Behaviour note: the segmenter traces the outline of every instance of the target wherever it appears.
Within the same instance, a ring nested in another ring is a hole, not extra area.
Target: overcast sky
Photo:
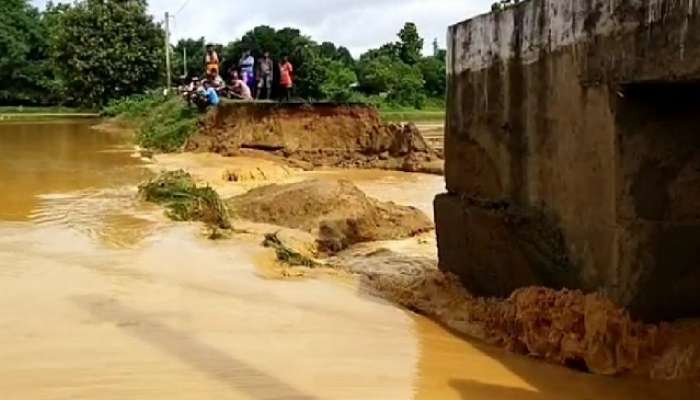
[[[431,51],[433,39],[437,38],[444,47],[447,26],[487,11],[494,0],[248,0],[149,0],[151,13],[161,22],[165,11],[176,12],[183,4],[188,3],[177,16],[173,28],[173,41],[183,37],[197,38],[203,36],[212,42],[227,43],[241,36],[253,27],[263,24],[279,28],[287,26],[297,27],[318,42],[329,41],[348,47],[355,56],[370,48],[395,40],[396,34],[407,20],[415,22],[426,42],[426,51]],[[36,5],[42,7],[47,0],[31,0]]]

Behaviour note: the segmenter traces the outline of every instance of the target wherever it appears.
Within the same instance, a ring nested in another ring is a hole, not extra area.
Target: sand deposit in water
[[[29,125],[2,127],[0,186],[14,189],[0,199],[0,381],[2,398],[13,399],[364,399],[489,399],[510,396],[519,399],[691,399],[696,392],[678,385],[650,384],[597,378],[557,368],[460,340],[438,327],[376,298],[367,296],[356,283],[321,278],[286,281],[262,278],[256,265],[261,260],[259,243],[238,239],[213,243],[202,238],[197,224],[174,224],[162,218],[162,211],[131,200],[141,174],[151,175],[123,146],[129,138],[91,131],[85,126]],[[394,191],[425,190],[418,180],[392,180]],[[384,178],[364,182],[380,189]]]

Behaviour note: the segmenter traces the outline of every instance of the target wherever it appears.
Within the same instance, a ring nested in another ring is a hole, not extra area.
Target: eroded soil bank
[[[323,247],[322,229],[325,217],[332,221],[349,221],[375,203],[354,186],[342,190],[344,185],[335,180],[320,183],[300,170],[285,178],[260,179],[256,182],[263,187],[229,201],[235,219],[233,224],[245,231],[252,241],[269,244],[269,234],[275,234],[273,248],[282,262],[271,273],[280,277],[317,276],[328,271],[344,271],[360,278],[362,289],[434,319],[458,332],[514,352],[546,360],[553,363],[602,375],[639,375],[660,379],[700,379],[700,355],[696,351],[700,329],[695,323],[646,325],[633,321],[626,312],[601,296],[569,291],[557,292],[541,288],[530,288],[516,292],[511,298],[503,300],[478,298],[469,294],[455,278],[438,271],[434,233],[419,234],[426,229],[412,231],[401,218],[383,218],[395,235],[387,237],[375,237],[330,249]],[[168,164],[174,167],[177,156],[169,156]],[[226,186],[224,173],[218,184]],[[408,230],[399,234],[401,225]],[[191,155],[178,156],[185,159]]]
[[[291,164],[308,169],[315,167],[370,168],[442,174],[444,165],[441,153],[432,148],[413,124],[387,124],[382,122],[377,111],[371,107],[360,105],[306,104],[243,103],[224,103],[208,115],[196,135],[188,140],[186,151],[213,152],[228,156],[241,154],[242,150],[262,152],[279,157]]]

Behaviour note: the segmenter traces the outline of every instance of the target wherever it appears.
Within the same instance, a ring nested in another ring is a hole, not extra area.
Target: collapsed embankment
[[[551,363],[608,376],[633,375],[662,380],[700,380],[700,354],[698,350],[700,326],[696,321],[683,321],[670,324],[646,324],[634,320],[627,311],[600,294],[566,290],[558,291],[540,287],[530,287],[517,290],[509,298],[501,299],[474,296],[465,289],[457,277],[438,270],[436,255],[427,250],[434,249],[434,238],[426,236],[413,237],[402,241],[374,242],[356,245],[329,258],[313,258],[315,244],[297,235],[284,232],[265,244],[275,249],[280,260],[293,274],[281,273],[282,277],[299,275],[300,268],[328,268],[353,274],[359,278],[363,290],[433,319],[456,332],[512,352],[544,360]]]
[[[700,355],[697,350],[700,325],[690,321],[659,325],[643,324],[632,319],[628,312],[600,294],[566,290],[558,291],[540,287],[530,287],[517,290],[507,299],[475,297],[463,288],[457,277],[437,270],[435,261],[402,256],[390,252],[378,256],[394,258],[394,263],[402,266],[396,271],[376,270],[363,274],[363,282],[375,293],[396,303],[432,318],[455,331],[513,352],[545,360],[552,363],[587,371],[600,375],[640,375],[662,380],[700,380]],[[365,263],[372,264],[371,257]]]
[[[308,167],[370,168],[442,174],[444,167],[442,155],[428,144],[415,126],[411,124],[406,125],[388,124],[382,122],[377,111],[371,107],[363,105],[247,103],[224,103],[204,118],[198,133],[191,137],[185,147],[186,151],[213,152],[228,156],[239,155],[243,151],[257,151],[277,156],[297,166]]]
[[[431,232],[420,234],[433,228],[429,218],[413,209],[371,199],[356,187],[343,181],[322,182],[305,180],[297,183],[264,186],[225,201],[238,233],[272,248],[280,261],[279,277],[294,277],[334,270],[350,273],[358,277],[364,290],[434,319],[460,333],[518,353],[535,357],[557,364],[578,368],[605,375],[639,374],[661,379],[700,379],[699,326],[681,324],[647,325],[634,321],[626,311],[599,295],[572,291],[556,291],[540,288],[526,288],[505,299],[479,298],[469,293],[455,277],[438,271],[435,239]],[[240,186],[243,182],[226,180],[226,185]]]

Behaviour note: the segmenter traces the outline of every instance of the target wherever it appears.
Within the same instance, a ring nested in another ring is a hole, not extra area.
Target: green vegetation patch
[[[183,171],[165,172],[153,179],[139,186],[139,194],[143,200],[162,205],[167,208],[166,215],[176,221],[198,221],[203,222],[214,229],[231,229],[228,210],[216,191],[209,187],[198,187],[191,175]]]
[[[414,110],[412,111],[380,111],[380,114],[383,120],[387,122],[444,122],[446,115],[444,111],[432,111]]]
[[[165,152],[174,152],[180,150],[190,136],[196,132],[201,115],[196,108],[190,107],[178,96],[166,96],[156,93],[133,96],[112,102],[103,110],[102,115],[115,118],[119,121],[134,125],[138,127],[136,140],[139,145],[145,148]]]

